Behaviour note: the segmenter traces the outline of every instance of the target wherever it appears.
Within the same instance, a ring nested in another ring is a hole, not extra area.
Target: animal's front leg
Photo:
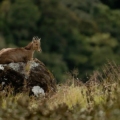
[[[31,57],[26,57],[22,60],[26,63],[29,63],[27,62],[32,61]]]
[[[31,64],[29,60],[25,65],[24,70],[25,74],[25,78],[28,78],[30,73],[31,68]]]
[[[33,55],[30,54],[26,59],[27,59],[27,63],[29,61],[33,61]]]
[[[33,61],[35,59],[31,58],[30,61]]]

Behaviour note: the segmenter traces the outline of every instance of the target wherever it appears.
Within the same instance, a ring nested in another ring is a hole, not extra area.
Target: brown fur
[[[0,64],[7,64],[13,62],[15,63],[20,62],[26,62],[32,60],[33,58],[34,51],[41,51],[40,44],[40,39],[37,37],[33,37],[32,43],[31,41],[27,46],[20,48],[5,48],[0,51]]]

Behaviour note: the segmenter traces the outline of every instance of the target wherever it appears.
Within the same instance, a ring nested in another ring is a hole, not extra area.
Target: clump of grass
[[[86,96],[83,94],[85,94],[85,90],[83,91],[82,89],[87,89],[83,86],[81,87],[75,86],[77,87],[73,86],[67,86],[61,85],[63,86],[59,86],[57,87],[58,89],[57,93],[51,97],[48,101],[49,105],[53,108],[55,106],[60,105],[58,104],[63,104],[65,103],[70,109],[77,104],[78,104],[83,107],[85,107],[87,105]]]

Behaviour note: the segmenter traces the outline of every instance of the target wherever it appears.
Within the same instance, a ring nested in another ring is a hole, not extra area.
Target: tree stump
[[[17,93],[21,93],[25,91],[29,92],[30,96],[31,94],[35,94],[37,97],[39,93],[44,95],[45,93],[54,92],[56,91],[56,81],[53,75],[46,67],[42,62],[36,59],[32,61],[29,61],[27,64],[22,62],[16,63],[4,64],[0,64],[0,77],[1,91],[5,90],[6,87],[11,86],[9,87],[13,88],[13,92],[16,94]]]

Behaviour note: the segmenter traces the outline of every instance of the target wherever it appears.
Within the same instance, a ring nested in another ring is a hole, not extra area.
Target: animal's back
[[[2,54],[6,54],[10,52],[11,51],[15,50],[15,48],[2,48],[4,49],[0,50],[0,57]]]
[[[26,54],[26,50],[22,48],[5,48],[7,49],[2,49],[0,52],[0,64],[5,64],[13,62],[23,62],[26,56],[25,52]]]

